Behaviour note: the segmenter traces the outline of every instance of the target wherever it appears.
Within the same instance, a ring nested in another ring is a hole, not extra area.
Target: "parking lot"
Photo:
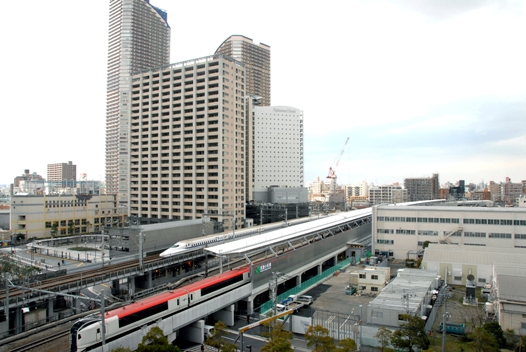
[[[305,294],[313,297],[314,301],[311,307],[316,310],[324,310],[333,312],[337,312],[345,314],[360,314],[360,306],[362,304],[364,324],[365,322],[365,310],[368,303],[375,298],[370,297],[351,295],[346,295],[345,291],[350,282],[350,273],[362,269],[362,266],[351,266],[346,268],[344,272],[340,272],[336,275],[334,275],[323,283],[305,293]]]

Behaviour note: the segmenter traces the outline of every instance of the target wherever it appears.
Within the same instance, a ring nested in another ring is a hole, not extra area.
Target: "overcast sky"
[[[463,179],[469,182],[503,181],[507,175],[516,183],[526,178],[526,2],[469,0],[347,1],[308,2],[304,1],[194,1],[150,0],[153,4],[168,11],[168,21],[171,27],[171,63],[211,55],[231,34],[240,34],[271,46],[272,104],[290,106],[304,110],[305,142],[305,182],[310,183],[318,176],[325,178],[342,150],[346,139],[350,137],[336,172],[340,184],[366,181],[381,185],[402,182],[405,177],[427,177],[439,172],[441,183]],[[46,177],[47,164],[73,161],[79,173],[87,173],[89,179],[104,179],[105,153],[105,99],[109,0],[4,1],[0,15],[2,84],[0,97],[2,149],[0,167],[0,183],[10,183],[26,169]]]

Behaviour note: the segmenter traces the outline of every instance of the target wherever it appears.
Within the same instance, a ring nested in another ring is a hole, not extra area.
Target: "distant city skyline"
[[[440,184],[464,179],[467,183],[502,182],[509,176],[514,183],[526,178],[526,125],[524,121],[526,106],[526,52],[521,44],[526,28],[526,4],[522,2],[459,2],[450,0],[426,3],[411,1],[400,3],[385,1],[352,2],[336,1],[332,7],[321,8],[294,1],[275,3],[262,7],[238,1],[177,4],[167,0],[152,0],[151,4],[167,11],[172,21],[171,63],[178,62],[211,55],[226,38],[237,33],[272,47],[272,105],[297,106],[304,111],[305,143],[305,184],[313,182],[317,176],[324,179],[340,153],[346,138],[350,139],[336,171],[339,184],[366,182],[377,184],[403,183],[403,178],[426,177],[438,172]],[[0,29],[17,34],[3,37],[4,46],[9,53],[0,59],[5,68],[3,101],[2,139],[4,150],[0,172],[0,183],[9,184],[26,169],[45,175],[47,165],[75,160],[78,173],[87,173],[89,179],[104,180],[107,50],[109,2],[78,3],[62,0],[51,3],[30,0],[24,4],[24,22],[15,16],[2,18]],[[9,2],[4,5],[5,13],[19,13],[19,3]],[[281,20],[271,26],[267,19],[276,17],[278,7]],[[196,25],[195,18],[182,13],[199,13],[200,25]]]

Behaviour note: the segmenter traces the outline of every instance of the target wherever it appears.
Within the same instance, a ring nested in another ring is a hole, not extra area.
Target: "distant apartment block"
[[[309,193],[315,195],[319,195],[323,193],[324,189],[324,180],[321,180],[319,176],[317,177],[316,177],[315,181],[310,184],[309,187]]]
[[[345,192],[347,198],[362,197],[367,197],[368,195],[369,186],[367,185],[366,181],[361,182],[363,183],[352,185],[348,185],[344,186]]]
[[[408,178],[404,179],[404,187],[408,193],[408,201],[412,201],[431,200],[440,198],[440,188],[438,174],[433,174],[433,176],[429,178]]]
[[[509,177],[506,177],[506,181],[503,183],[501,183],[501,190],[502,200],[508,204],[514,204],[517,198],[524,194],[523,182],[513,183]]]
[[[34,196],[30,195],[23,196],[12,196],[11,201],[11,233],[23,233],[27,238],[47,238],[52,237],[52,230],[55,225],[57,232],[56,236],[60,236],[90,233],[99,233],[103,223],[121,223],[125,220],[126,214],[119,214],[116,205],[116,195],[53,195],[49,196],[43,195]]]
[[[223,223],[225,230],[231,229],[234,214],[238,228],[242,226],[245,216],[245,107],[244,64],[231,58],[218,55],[181,62],[133,74],[131,95],[130,164],[130,214],[144,223],[156,223],[174,220],[189,220],[201,218],[203,213],[213,213],[212,219]]]
[[[406,202],[408,196],[407,191],[400,186],[388,185],[382,186],[373,186],[368,189],[368,198],[370,203],[374,205],[385,203],[399,203]]]
[[[47,182],[60,183],[65,180],[69,180],[76,181],[77,177],[77,167],[71,162],[73,161],[68,161],[68,163],[63,163],[47,164]]]
[[[10,194],[13,195],[20,193],[36,194],[40,194],[44,192],[46,180],[40,175],[35,172],[31,173],[29,169],[25,169],[23,175],[15,177],[13,183],[10,187]]]
[[[167,22],[167,13],[149,3],[149,0],[110,0],[109,33],[107,79],[106,128],[106,151],[105,162],[106,186],[108,194],[119,194],[118,201],[122,207],[126,207],[128,203],[129,175],[129,137],[130,119],[129,115],[130,107],[130,73],[137,71],[168,64],[170,59],[170,28]]]
[[[261,97],[261,106],[271,106],[271,73],[270,46],[266,45],[262,43],[258,44],[254,44],[252,39],[241,35],[232,35],[221,44],[214,54],[222,54],[233,58],[244,63],[246,70],[245,80],[246,88],[246,93],[252,95]]]

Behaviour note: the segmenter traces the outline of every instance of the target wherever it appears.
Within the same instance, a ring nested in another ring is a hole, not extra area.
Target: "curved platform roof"
[[[308,235],[312,235],[332,227],[345,224],[349,222],[359,220],[365,217],[371,216],[371,208],[367,208],[343,213],[339,213],[331,216],[313,220],[308,222],[262,234],[246,238],[211,247],[205,249],[206,252],[217,255],[238,255],[264,249],[271,246]]]

